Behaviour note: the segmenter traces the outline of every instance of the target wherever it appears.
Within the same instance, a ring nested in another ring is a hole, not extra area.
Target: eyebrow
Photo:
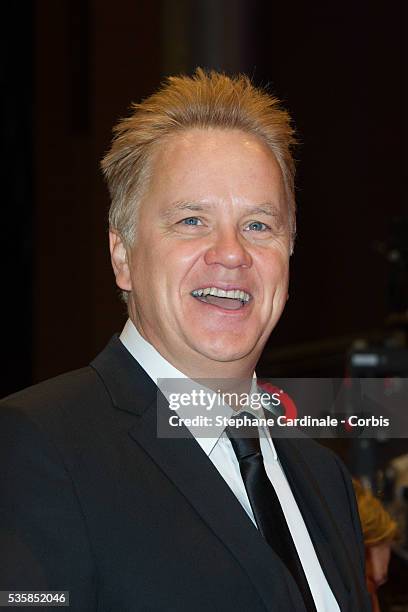
[[[163,219],[168,219],[174,216],[179,211],[183,211],[185,210],[195,212],[199,212],[214,208],[214,204],[208,203],[203,203],[184,201],[176,202],[163,211],[160,215]],[[260,205],[254,206],[247,206],[245,212],[249,215],[265,214],[265,215],[273,217],[281,216],[282,212],[276,205],[267,202]]]

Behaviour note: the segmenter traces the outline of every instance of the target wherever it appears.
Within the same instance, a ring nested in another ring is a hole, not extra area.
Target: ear
[[[126,248],[121,237],[116,230],[110,229],[109,232],[109,241],[111,257],[111,261],[116,280],[116,283],[119,288],[125,291],[131,291],[131,282],[130,271],[128,261],[128,257]]]

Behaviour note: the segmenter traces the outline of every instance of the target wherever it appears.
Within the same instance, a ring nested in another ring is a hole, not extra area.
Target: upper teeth
[[[251,296],[247,293],[241,290],[237,289],[228,291],[214,287],[209,287],[205,288],[202,288],[192,291],[192,296],[198,297],[210,295],[218,297],[237,299],[247,302],[250,300]]]

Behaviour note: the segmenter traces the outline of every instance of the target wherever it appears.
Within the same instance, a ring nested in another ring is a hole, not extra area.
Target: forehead
[[[193,198],[202,200],[213,199],[238,199],[247,200],[251,203],[272,200],[277,204],[284,200],[284,187],[280,168],[273,154],[263,141],[256,137],[238,130],[208,129],[192,129],[174,134],[161,141],[153,153],[151,164],[151,179],[148,191],[148,199],[154,198],[155,202]]]

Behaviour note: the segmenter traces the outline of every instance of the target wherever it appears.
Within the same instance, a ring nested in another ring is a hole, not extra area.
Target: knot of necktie
[[[260,454],[261,452],[258,428],[254,425],[245,425],[238,427],[231,426],[226,428],[226,433],[231,442],[235,454],[239,462],[244,459],[253,455]],[[255,417],[247,412],[241,412],[233,418],[237,419],[246,418],[252,422]]]
[[[260,453],[260,445],[259,438],[239,438],[231,436],[228,431],[227,434],[233,447],[235,454],[239,462],[244,459],[257,454]]]

